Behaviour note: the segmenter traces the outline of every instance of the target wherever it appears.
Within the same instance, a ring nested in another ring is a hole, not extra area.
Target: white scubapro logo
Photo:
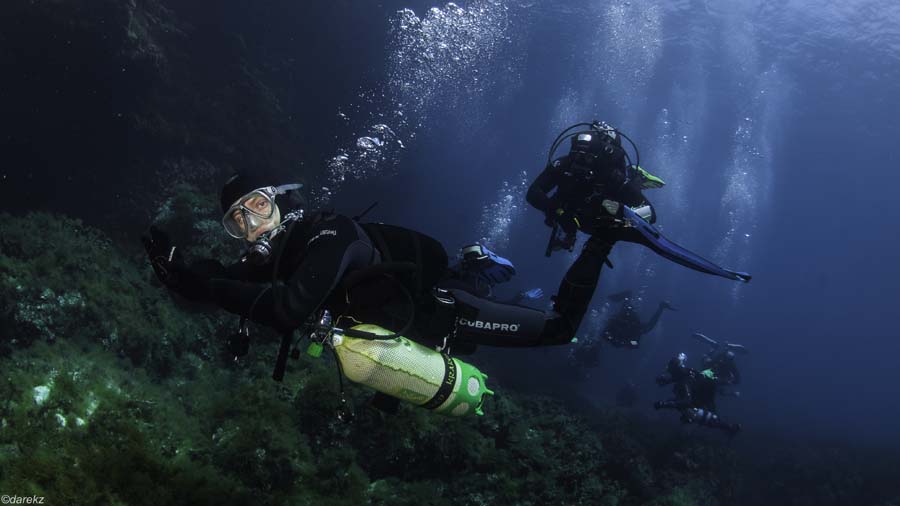
[[[497,330],[509,332],[518,332],[521,324],[509,323],[488,322],[477,320],[470,320],[463,318],[459,318],[459,324],[474,328],[488,330]]]

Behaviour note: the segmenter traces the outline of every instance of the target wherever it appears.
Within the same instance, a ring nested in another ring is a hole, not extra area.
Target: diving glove
[[[604,199],[601,204],[605,211],[610,215],[617,218],[622,218],[624,214],[624,210],[622,208],[623,205],[619,202],[607,199]]]
[[[520,293],[521,298],[527,300],[540,300],[543,296],[543,292],[541,288],[535,288],[530,290],[524,291]]]
[[[191,300],[208,300],[210,273],[200,271],[210,271],[211,269],[188,268],[179,249],[172,245],[168,234],[154,226],[150,226],[150,236],[142,235],[142,241],[149,258],[152,267],[159,281],[169,289]]]
[[[167,286],[177,283],[177,272],[184,264],[182,257],[176,247],[172,245],[168,234],[152,225],[149,230],[150,236],[144,235],[141,238],[155,274],[161,283]]]

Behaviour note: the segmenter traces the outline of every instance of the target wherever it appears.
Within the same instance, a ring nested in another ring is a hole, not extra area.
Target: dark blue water
[[[116,66],[122,54],[111,54],[100,36],[78,39],[72,24],[58,19],[52,34],[30,31],[47,11],[32,11],[0,35],[3,61],[14,63],[0,84],[4,120],[0,194],[4,211],[48,209],[83,218],[134,242],[160,199],[159,182],[172,175],[157,162],[201,153],[220,169],[236,166],[268,167],[286,178],[324,173],[313,187],[312,200],[353,215],[376,200],[381,203],[368,218],[415,228],[440,239],[450,250],[479,239],[514,261],[519,272],[508,290],[538,286],[551,295],[575,255],[543,256],[548,232],[541,215],[523,202],[526,187],[544,166],[550,142],[561,129],[576,121],[604,120],[622,129],[639,145],[642,165],[668,183],[664,189],[648,191],[666,235],[728,267],[751,272],[755,279],[746,286],[688,271],[633,245],[616,246],[579,339],[593,340],[611,310],[604,296],[629,287],[640,295],[644,316],[663,298],[677,306],[635,352],[604,348],[600,366],[585,380],[571,377],[568,349],[484,351],[473,359],[502,386],[517,386],[599,406],[608,405],[624,381],[635,381],[648,417],[652,400],[668,395],[652,382],[672,354],[683,350],[695,361],[704,350],[689,338],[693,331],[747,345],[742,399],[721,401],[722,415],[743,422],[749,431],[820,435],[867,443],[899,443],[900,404],[898,302],[900,243],[894,194],[899,183],[900,4],[887,0],[845,2],[809,1],[477,1],[448,4],[411,1],[333,2],[314,7],[278,1],[253,10],[188,1],[170,5],[193,45],[179,54],[177,30],[171,31],[169,58],[205,56],[183,88],[220,90],[231,83],[230,65],[242,58],[253,62],[280,106],[278,128],[260,131],[241,91],[204,110],[204,95],[168,99],[182,83],[138,93],[152,72]],[[129,112],[155,100],[184,114],[196,137],[183,151],[124,127]],[[295,150],[289,155],[254,149],[269,138]],[[110,198],[87,205],[82,197],[102,191]],[[220,129],[210,149],[199,132]],[[194,106],[210,116],[195,118]]]
[[[600,367],[584,382],[564,375],[567,351],[512,352],[516,366],[503,368],[499,381],[520,382],[523,368],[542,378],[527,384],[558,395],[573,391],[598,403],[607,403],[627,378],[637,382],[645,404],[663,395],[651,380],[677,350],[697,359],[704,350],[688,337],[694,330],[749,346],[752,354],[744,361],[743,399],[722,401],[722,412],[754,429],[897,442],[900,396],[895,357],[900,356],[900,335],[895,326],[900,249],[893,195],[900,178],[897,171],[900,98],[891,90],[900,73],[900,8],[889,2],[579,2],[463,2],[430,10],[421,6],[391,18],[388,53],[372,57],[371,65],[387,65],[387,76],[356,102],[342,106],[350,118],[344,154],[363,182],[345,182],[333,200],[340,206],[363,209],[372,199],[382,202],[374,217],[430,232],[452,249],[480,237],[517,263],[519,287],[538,286],[552,294],[574,255],[542,256],[547,233],[540,214],[523,203],[523,191],[544,165],[549,144],[558,131],[574,122],[601,118],[619,127],[639,143],[642,165],[668,182],[665,188],[646,192],[658,210],[660,227],[671,237],[719,262],[755,275],[747,287],[688,271],[633,245],[617,245],[594,300],[595,321],[585,320],[583,334],[602,327],[605,295],[628,287],[640,293],[647,316],[663,297],[678,306],[646,340],[640,352],[605,348]],[[378,123],[389,125],[397,136],[371,151],[356,149],[356,140]],[[499,352],[485,355],[488,363],[501,360]]]

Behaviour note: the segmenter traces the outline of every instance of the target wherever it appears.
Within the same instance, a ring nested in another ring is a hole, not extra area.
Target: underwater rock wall
[[[336,373],[331,360],[306,357],[291,362],[283,384],[270,380],[278,336],[255,328],[251,355],[237,362],[223,353],[224,337],[236,322],[222,313],[203,313],[166,295],[141,255],[130,256],[100,231],[65,216],[37,213],[22,216],[0,215],[0,344],[0,492],[45,496],[49,504],[184,504],[511,505],[728,505],[751,504],[820,505],[868,504],[886,506],[896,492],[891,473],[900,463],[896,453],[850,450],[839,447],[778,444],[778,451],[752,452],[717,434],[675,431],[616,410],[578,415],[559,402],[491,385],[499,394],[487,402],[484,417],[452,419],[407,405],[391,417],[369,407],[371,392],[351,384],[344,385],[355,415],[349,423],[337,418],[340,402]],[[158,212],[159,224],[175,229],[179,208],[197,213],[214,206],[213,199],[185,188]],[[201,244],[187,253],[226,256],[226,252]],[[16,234],[18,230],[43,230],[36,236]]]

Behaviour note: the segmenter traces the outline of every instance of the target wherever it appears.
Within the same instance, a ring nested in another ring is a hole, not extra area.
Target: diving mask
[[[298,188],[303,185],[297,184],[277,186],[269,186],[256,189],[236,200],[223,216],[222,223],[227,233],[234,238],[248,239],[252,233],[272,220],[276,209],[275,200],[277,196]]]

